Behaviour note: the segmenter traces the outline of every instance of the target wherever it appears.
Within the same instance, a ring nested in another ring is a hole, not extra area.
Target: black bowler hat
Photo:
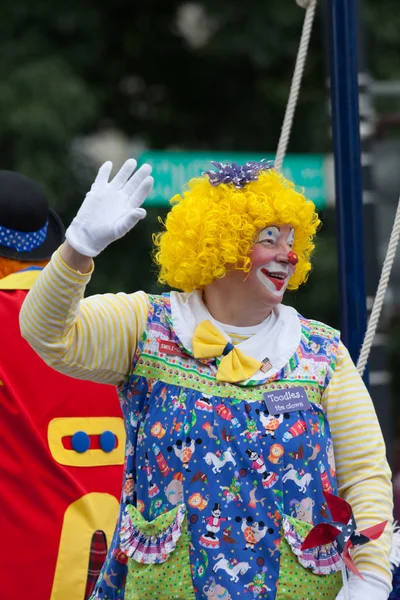
[[[53,252],[63,243],[65,229],[60,217],[49,207],[45,192],[40,184],[16,172],[0,170],[0,257],[24,261],[40,261],[49,259]]]

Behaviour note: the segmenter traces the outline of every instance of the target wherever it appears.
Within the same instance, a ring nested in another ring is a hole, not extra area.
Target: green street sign
[[[192,178],[201,176],[202,172],[212,169],[211,161],[244,163],[248,161],[258,161],[262,159],[273,160],[274,154],[260,154],[202,151],[204,152],[187,151],[146,151],[139,157],[138,164],[148,163],[152,165],[155,183],[152,193],[146,201],[145,206],[164,206],[169,204],[170,198],[183,190],[186,183]],[[299,187],[305,189],[305,195],[313,201],[318,208],[325,208],[327,204],[327,194],[325,176],[324,155],[314,154],[289,154],[285,159],[282,171],[285,177],[292,181]]]

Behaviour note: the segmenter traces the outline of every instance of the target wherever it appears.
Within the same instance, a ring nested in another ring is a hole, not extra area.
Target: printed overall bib
[[[337,332],[322,324],[299,317],[301,324],[301,343],[286,366],[272,378],[235,385],[216,381],[216,360],[195,360],[173,331],[169,295],[151,297],[148,324],[136,354],[131,375],[119,391],[123,410],[127,437],[124,482],[119,520],[106,562],[92,598],[108,600],[182,600],[256,598],[267,600],[334,599],[341,586],[340,557],[332,545],[314,550],[301,551],[302,542],[312,526],[330,518],[323,494],[324,490],[337,494],[334,456],[329,424],[321,404],[321,397],[334,372],[339,339]]]

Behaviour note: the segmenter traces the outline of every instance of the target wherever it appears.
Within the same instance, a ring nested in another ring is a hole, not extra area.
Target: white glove
[[[349,577],[349,600],[387,600],[391,591],[391,586],[384,579],[379,577],[379,575],[364,572],[362,573],[364,580],[355,575],[351,574]],[[345,597],[342,589],[337,596],[335,600],[344,600]]]
[[[145,164],[134,173],[137,162],[133,159],[129,159],[124,164],[114,178],[109,182],[112,165],[110,161],[103,164],[100,168],[93,184],[77,214],[66,232],[66,238],[71,247],[83,255],[89,257],[95,257],[111,243],[122,237],[142,219],[146,216],[146,211],[140,207],[151,191],[154,180],[150,177],[151,165]]]

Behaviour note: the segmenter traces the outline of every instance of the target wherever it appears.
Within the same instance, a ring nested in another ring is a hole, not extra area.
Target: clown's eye
[[[279,229],[278,227],[270,226],[260,231],[258,237],[257,242],[262,244],[266,246],[274,245],[277,240],[279,236]]]
[[[265,237],[257,241],[260,243],[265,246],[273,246],[275,243],[275,239],[272,237]]]
[[[293,247],[294,243],[294,231],[295,230],[291,229],[290,233],[286,241],[287,245],[291,248]]]

